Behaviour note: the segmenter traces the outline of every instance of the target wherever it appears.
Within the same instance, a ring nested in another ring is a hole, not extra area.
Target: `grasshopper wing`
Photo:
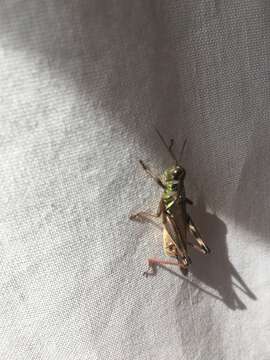
[[[191,262],[188,256],[187,247],[185,239],[185,232],[181,233],[178,228],[175,221],[169,214],[165,214],[163,221],[164,229],[163,237],[164,243],[164,249],[165,255],[179,257],[185,267]]]

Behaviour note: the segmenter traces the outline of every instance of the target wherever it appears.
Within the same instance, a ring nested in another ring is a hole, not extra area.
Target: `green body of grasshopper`
[[[163,188],[163,193],[160,201],[159,208],[156,214],[151,214],[144,212],[140,212],[129,217],[136,220],[150,217],[148,216],[157,217],[162,216],[162,221],[164,226],[163,233],[163,247],[165,255],[176,258],[177,262],[158,259],[148,259],[150,269],[155,265],[163,265],[167,264],[178,265],[185,275],[191,261],[188,254],[188,246],[190,246],[205,254],[209,253],[210,250],[202,239],[198,230],[187,211],[186,207],[187,203],[192,204],[192,202],[186,197],[184,183],[185,175],[185,171],[183,167],[179,165],[172,151],[173,140],[171,143],[169,147],[168,147],[160,133],[158,132],[161,139],[175,161],[175,165],[165,170],[162,176],[157,176],[153,175],[149,168],[141,161],[140,162],[145,171],[152,176],[157,183]],[[197,243],[192,243],[187,240],[187,232],[190,232],[195,239]],[[148,270],[145,274],[149,274]]]

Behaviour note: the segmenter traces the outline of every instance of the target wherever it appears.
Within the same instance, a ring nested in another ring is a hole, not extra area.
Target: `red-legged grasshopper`
[[[149,258],[148,260],[149,268],[144,274],[146,275],[152,273],[154,265],[178,265],[183,273],[187,275],[188,266],[192,263],[188,253],[188,245],[205,254],[211,253],[209,247],[204,243],[198,230],[187,211],[186,206],[188,204],[192,205],[192,201],[187,198],[185,194],[184,180],[186,172],[184,168],[178,162],[172,150],[173,144],[172,139],[169,147],[157,129],[158,134],[174,161],[174,165],[165,170],[161,176],[154,175],[147,165],[140,159],[140,163],[145,171],[154,179],[159,186],[163,188],[163,193],[159,205],[157,213],[153,214],[145,212],[141,212],[129,215],[131,220],[142,220],[151,217],[157,218],[161,216],[163,225],[163,247],[165,256],[175,257],[177,261]],[[195,239],[195,243],[187,241],[187,234],[188,230]],[[182,155],[186,141],[184,142],[181,153]]]

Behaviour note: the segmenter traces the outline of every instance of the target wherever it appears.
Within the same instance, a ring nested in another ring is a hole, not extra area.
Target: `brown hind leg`
[[[188,228],[190,232],[194,237],[198,245],[189,243],[191,246],[203,253],[206,254],[210,253],[210,249],[209,248],[204,242],[202,239],[197,227],[196,226],[192,220],[191,217],[189,217],[188,222]]]

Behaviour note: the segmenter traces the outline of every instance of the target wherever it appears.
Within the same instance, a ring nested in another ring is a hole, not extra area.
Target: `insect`
[[[186,173],[185,169],[180,165],[172,149],[174,144],[173,138],[168,146],[160,132],[156,129],[157,133],[174,161],[173,165],[165,170],[161,176],[155,175],[145,163],[141,159],[139,162],[146,173],[151,176],[158,185],[164,190],[156,213],[154,214],[142,211],[135,214],[130,214],[130,219],[139,221],[151,218],[162,218],[163,228],[163,249],[166,256],[175,258],[177,261],[151,258],[148,259],[148,269],[143,275],[153,274],[155,265],[178,265],[183,274],[187,274],[189,265],[191,264],[191,260],[189,256],[188,247],[192,247],[204,254],[210,253],[210,249],[202,239],[198,229],[187,211],[187,204],[191,205],[194,203],[185,195],[185,190],[184,181]],[[187,236],[188,231],[194,237],[195,242],[188,241]],[[181,151],[180,160],[185,146],[186,142],[185,140]]]

